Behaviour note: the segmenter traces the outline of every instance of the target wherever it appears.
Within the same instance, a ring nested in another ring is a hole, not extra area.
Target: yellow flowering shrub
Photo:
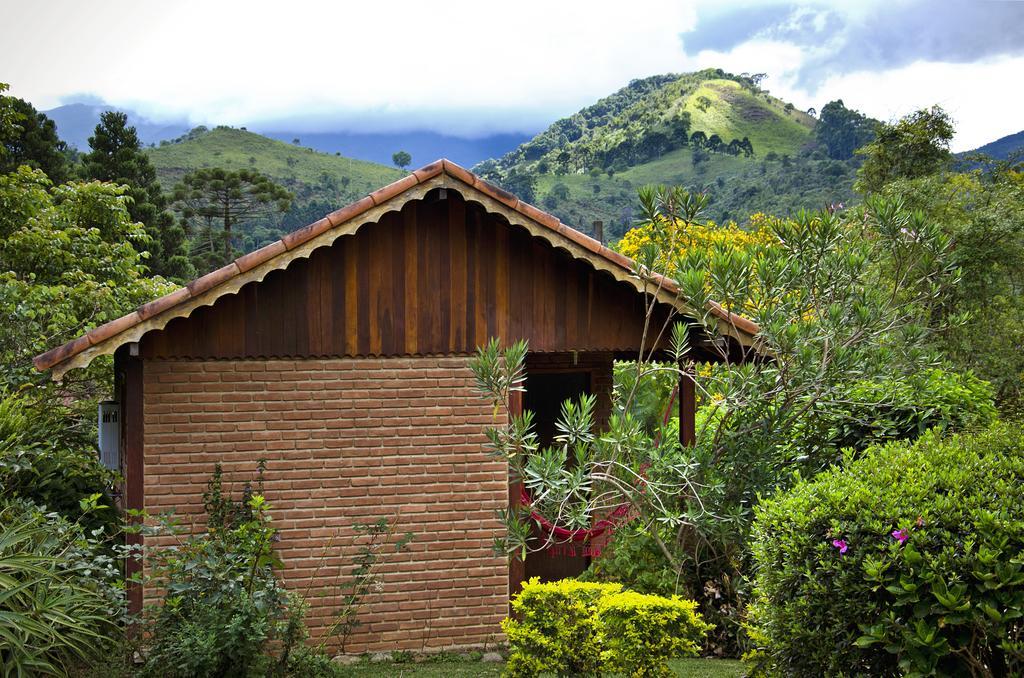
[[[777,241],[770,228],[774,218],[758,212],[751,217],[749,229],[740,228],[733,220],[721,226],[710,220],[703,224],[689,223],[679,220],[656,225],[651,223],[644,224],[628,231],[616,246],[619,252],[635,260],[639,258],[641,250],[648,244],[654,243],[667,257],[659,262],[670,276],[675,273],[674,260],[689,250],[700,249],[709,252],[727,250],[749,253],[760,247],[769,246]]]
[[[509,678],[523,678],[545,674],[591,676],[614,671],[636,676],[670,675],[665,662],[670,658],[695,654],[710,626],[704,623],[692,601],[640,594],[623,590],[621,584],[586,582],[570,579],[544,583],[535,578],[526,582],[521,593],[512,600],[513,617],[504,620],[501,625],[511,648],[504,675]]]

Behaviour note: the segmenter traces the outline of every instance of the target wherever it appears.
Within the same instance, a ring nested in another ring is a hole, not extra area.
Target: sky
[[[952,150],[966,150],[1024,128],[1024,0],[859,0],[847,2],[734,2],[726,0],[634,0],[630,2],[551,0],[412,2],[213,1],[65,0],[0,0],[5,46],[0,52],[0,82],[10,82],[12,92],[42,109],[77,101],[100,101],[136,111],[158,122],[185,119],[192,124],[223,124],[310,131],[397,131],[420,129],[471,137],[500,132],[532,133],[640,77],[717,66],[733,73],[767,73],[763,86],[803,110],[837,99],[877,119],[893,120],[916,109],[939,103],[954,117],[958,131]]]

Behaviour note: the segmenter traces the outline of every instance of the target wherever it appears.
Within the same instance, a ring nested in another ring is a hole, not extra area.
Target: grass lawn
[[[472,661],[432,661],[421,663],[360,663],[346,668],[346,674],[356,678],[451,678],[499,678],[503,665],[499,663],[488,663]],[[684,659],[670,662],[677,675],[683,678],[739,678],[744,675],[743,665],[740,661],[713,659]]]

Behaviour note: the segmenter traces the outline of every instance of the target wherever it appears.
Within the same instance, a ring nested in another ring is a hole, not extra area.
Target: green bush
[[[604,596],[621,591],[621,585],[584,582],[569,579],[542,584],[535,578],[527,582],[512,602],[513,613],[519,619],[509,618],[503,621],[502,626],[512,650],[507,663],[505,675],[516,677],[535,676],[545,672],[559,674],[591,675],[597,673],[600,665],[599,622],[596,612],[598,601]]]
[[[101,465],[95,449],[82,447],[80,442],[66,432],[69,426],[66,412],[33,402],[34,389],[25,389],[17,393],[0,390],[0,486],[6,499],[17,497],[56,512],[71,521],[81,520],[89,528],[115,528],[119,517],[108,492],[115,482],[115,476]],[[99,494],[103,508],[83,513],[80,501]]]
[[[798,484],[790,491],[761,504],[754,529],[755,586],[750,615],[753,634],[768,672],[790,675],[1020,675],[1024,670],[1024,507],[1020,497],[1024,474],[1024,434],[1018,426],[998,425],[978,434],[962,434],[946,439],[932,431],[913,443],[892,443],[871,448],[859,459]]]
[[[16,501],[0,505],[0,667],[5,675],[66,675],[84,670],[100,662],[115,648],[119,622],[123,612],[123,597],[117,584],[118,573],[110,558],[103,556],[99,545],[88,537],[80,526],[51,513],[46,513],[27,502]]]
[[[166,592],[162,605],[156,609],[149,627],[148,650],[143,675],[167,677],[259,676],[284,673],[290,654],[307,637],[303,617],[306,608],[298,597],[287,592],[275,574],[280,563],[272,551],[277,534],[270,522],[267,505],[261,493],[262,467],[256,489],[247,484],[241,498],[236,501],[222,491],[221,470],[218,464],[204,494],[208,530],[185,539],[181,545],[157,549],[149,555],[154,571],[153,584]]]
[[[676,597],[668,598],[626,591],[606,596],[599,601],[597,611],[601,624],[602,661],[605,669],[633,676],[674,676],[666,664],[669,659],[685,656],[696,656],[700,648],[700,640],[712,627],[704,622],[696,610],[696,603]]]
[[[504,675],[511,677],[537,676],[544,673],[585,676],[609,671],[624,672],[635,676],[668,675],[667,659],[695,654],[709,626],[702,621],[694,602],[623,591],[620,584],[583,582],[570,579],[541,584],[536,577],[525,584],[522,591],[512,602],[514,617],[503,621],[502,626],[510,645],[510,652]]]

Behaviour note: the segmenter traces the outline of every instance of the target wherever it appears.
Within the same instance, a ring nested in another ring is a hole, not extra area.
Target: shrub
[[[518,619],[508,618],[502,624],[511,648],[504,675],[514,677],[553,673],[557,675],[598,675],[606,671],[625,672],[632,676],[671,675],[665,661],[671,658],[695,654],[709,626],[699,616],[694,602],[624,591],[620,585],[612,583],[601,584],[572,580],[544,583],[535,578],[526,583],[511,605]]]
[[[873,674],[1020,675],[1024,667],[1024,510],[1020,490],[1024,474],[1024,434],[1017,426],[997,425],[979,434],[962,434],[946,439],[931,431],[914,443],[893,443],[868,449],[863,457],[797,485],[792,490],[760,505],[754,529],[755,587],[751,614],[752,630],[769,671],[793,675]]]
[[[509,618],[503,621],[502,628],[508,639],[511,650],[506,667],[506,676],[534,676],[547,671],[561,675],[572,674],[587,675],[597,673],[600,665],[600,647],[598,643],[599,621],[596,613],[598,600],[603,596],[621,591],[621,585],[584,582],[569,579],[542,584],[535,578],[527,582],[520,593],[513,599],[512,608],[518,619]]]
[[[700,647],[699,641],[712,627],[704,622],[696,611],[696,603],[676,597],[667,598],[626,591],[606,596],[599,601],[597,612],[601,622],[602,661],[606,669],[634,676],[673,676],[666,663],[669,659],[684,656],[696,656]]]
[[[118,574],[110,559],[102,555],[99,545],[87,537],[81,527],[52,513],[45,513],[26,501],[0,504],[0,662],[4,675],[67,675],[87,668],[102,660],[113,649],[124,600],[115,584]]]
[[[26,389],[15,394],[0,390],[0,485],[6,499],[17,497],[56,512],[70,521],[81,521],[89,528],[114,528],[119,517],[108,494],[114,482],[114,475],[102,466],[94,449],[84,448],[75,436],[68,434],[67,413],[46,404],[40,405],[32,402],[34,390]],[[81,501],[94,495],[101,495],[103,508],[83,513]]]
[[[143,675],[162,676],[253,676],[282,671],[288,665],[290,651],[305,639],[306,631],[302,621],[305,607],[297,597],[288,593],[276,577],[275,568],[280,564],[272,550],[277,535],[269,520],[267,505],[261,493],[262,467],[255,492],[248,483],[240,499],[234,500],[222,491],[221,470],[218,464],[204,494],[208,531],[188,538],[181,545],[157,549],[150,557],[154,567],[154,583],[167,592],[150,625],[150,644]]]

